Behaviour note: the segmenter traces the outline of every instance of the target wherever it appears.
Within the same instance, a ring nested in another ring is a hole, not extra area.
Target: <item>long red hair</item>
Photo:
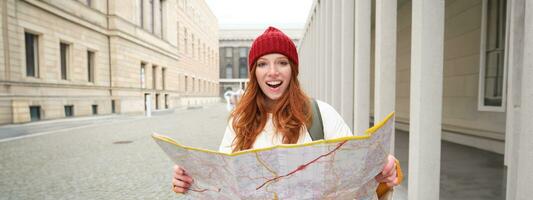
[[[312,114],[309,99],[301,88],[297,76],[297,69],[299,67],[289,60],[291,67],[291,79],[287,89],[281,97],[269,108],[267,108],[267,96],[263,93],[258,84],[255,72],[257,61],[254,65],[249,75],[249,83],[242,97],[230,117],[233,119],[232,126],[236,134],[233,144],[233,152],[244,150],[251,149],[257,137],[265,127],[268,117],[268,113],[272,113],[272,120],[277,134],[281,134],[283,138],[282,141],[285,144],[293,144],[297,142],[302,130],[305,126],[309,126],[312,120]]]

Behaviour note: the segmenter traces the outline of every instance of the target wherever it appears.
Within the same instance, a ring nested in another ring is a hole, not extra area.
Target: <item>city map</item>
[[[152,136],[173,162],[183,167],[195,181],[187,193],[182,196],[186,199],[343,199],[358,200],[377,199],[375,190],[378,184],[374,178],[382,169],[386,162],[390,147],[390,137],[393,132],[394,113],[390,113],[384,120],[368,130],[361,136],[354,136],[325,140],[320,140],[302,144],[290,144],[279,145],[267,148],[248,150],[228,154],[215,151],[185,146],[168,137],[154,133]]]

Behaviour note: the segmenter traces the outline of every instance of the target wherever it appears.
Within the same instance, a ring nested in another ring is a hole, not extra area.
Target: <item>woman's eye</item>
[[[285,61],[281,61],[279,62],[281,65],[285,65],[284,66],[289,64],[289,62]]]
[[[261,63],[263,62],[257,64],[258,67],[262,67],[266,66],[266,63]]]

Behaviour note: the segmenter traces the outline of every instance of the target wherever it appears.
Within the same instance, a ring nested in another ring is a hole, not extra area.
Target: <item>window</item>
[[[242,58],[246,58],[247,54],[247,48],[240,48],[239,51],[239,57]]]
[[[195,49],[195,38],[193,33],[191,36],[192,39],[191,40],[192,44],[191,42],[192,46],[192,50],[191,48],[192,53],[192,57],[194,58],[196,54]]]
[[[162,88],[164,91],[166,87],[165,86],[165,76],[166,68],[162,68],[162,72],[161,76],[162,82]]]
[[[155,102],[156,106],[156,110],[159,110],[159,100],[160,94],[157,93],[155,97],[156,97]]]
[[[170,95],[166,94],[164,96],[164,105],[165,109],[168,109],[169,105],[168,107],[168,96]]]
[[[240,48],[239,51],[239,78],[247,78],[248,69],[247,66],[247,48]]]
[[[150,23],[149,26],[150,30],[149,31],[153,33],[155,29],[155,9],[154,0],[149,0],[150,8],[150,13],[149,18],[150,16],[149,23]]]
[[[188,89],[188,77],[186,74],[185,77],[184,81],[185,83],[184,82],[185,91],[189,90]]]
[[[233,68],[231,64],[227,64],[226,67],[226,78],[228,79],[232,78],[233,74]]]
[[[98,113],[98,105],[94,105],[94,104],[90,107],[92,107],[92,113],[93,115],[97,115]]]
[[[188,35],[187,30],[188,29],[184,28],[184,43],[185,53],[188,53]]]
[[[91,51],[87,51],[87,64],[88,80],[89,82],[93,82],[94,84],[94,66],[95,52]]]
[[[153,66],[152,69],[152,88],[155,89],[156,89],[156,74],[157,66]]]
[[[67,80],[67,71],[69,63],[69,54],[70,56],[69,49],[69,44],[63,43],[61,41],[60,46],[60,63],[61,79],[63,80]]]
[[[115,113],[116,112],[115,105],[116,107],[115,103],[115,100],[111,100],[111,109],[112,113]]]
[[[202,44],[202,59],[201,60],[205,62],[206,58],[205,60],[206,54],[206,50],[205,52],[206,49],[205,44]]]
[[[247,66],[247,60],[248,59],[240,57],[242,58],[239,58],[239,78],[247,78],[248,69]]]
[[[38,36],[34,34],[26,32],[25,34],[25,38],[26,68],[26,76],[31,77],[37,77],[38,71],[38,62]]]
[[[145,63],[141,63],[140,76],[141,89],[142,87],[143,89],[146,88],[145,81],[145,68],[146,64]]]
[[[145,28],[144,21],[144,0],[137,0],[138,4],[138,8],[139,16],[138,21],[139,19],[139,24],[141,28]]]
[[[31,106],[29,107],[30,111],[30,117],[31,121],[39,121],[41,118],[41,107],[39,106]]]
[[[225,57],[229,58],[233,56],[232,52],[232,48],[230,47],[226,47],[225,52]]]
[[[201,58],[201,54],[200,56],[201,52],[201,48],[200,39],[198,39],[198,41],[197,45],[198,43],[197,48],[197,53],[196,56],[197,54],[199,61]]]
[[[65,105],[64,107],[65,113],[65,117],[70,117],[74,116],[74,109],[73,105]]]
[[[193,76],[192,81],[192,92],[193,92],[197,91],[195,89],[195,79]]]
[[[478,109],[484,111],[499,111],[503,112],[505,109],[505,90],[506,84],[505,75],[506,65],[505,61],[506,19],[506,4],[505,0],[485,0],[483,3],[481,47],[480,58],[479,98]]]
[[[177,24],[177,41],[176,39],[177,43],[177,49],[179,53],[180,50],[180,25],[178,21]]]
[[[163,11],[164,5],[164,0],[159,0],[159,12],[160,26],[161,38],[164,38],[164,16],[163,18],[164,9]]]

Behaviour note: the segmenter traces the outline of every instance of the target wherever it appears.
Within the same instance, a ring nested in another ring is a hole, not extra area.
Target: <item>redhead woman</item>
[[[282,144],[299,144],[313,141],[307,129],[311,124],[313,116],[310,99],[301,88],[297,77],[299,72],[298,57],[295,45],[289,37],[279,30],[270,26],[264,33],[254,40],[249,53],[249,83],[239,103],[231,114],[228,126],[220,146],[219,151],[228,153],[257,148],[262,148]],[[351,130],[333,107],[324,102],[316,100],[323,123],[324,139],[330,139],[352,135]],[[399,184],[400,179],[397,175],[397,160],[389,154],[388,163],[383,167],[383,171],[374,178],[380,183],[380,187],[388,189]],[[187,191],[194,180],[186,171],[186,169],[174,165],[173,191],[177,193],[183,193]]]

